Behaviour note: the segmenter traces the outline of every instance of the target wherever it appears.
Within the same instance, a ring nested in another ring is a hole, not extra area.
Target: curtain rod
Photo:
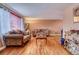
[[[12,13],[16,14],[15,15],[20,17],[23,18],[23,15],[22,15],[18,12],[8,5],[4,3],[5,4],[1,3],[0,2],[0,7],[1,7]]]

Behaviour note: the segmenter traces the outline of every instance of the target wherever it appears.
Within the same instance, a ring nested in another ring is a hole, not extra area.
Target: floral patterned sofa
[[[65,32],[65,41],[64,46],[71,54],[75,54],[79,55],[79,30],[72,30]]]

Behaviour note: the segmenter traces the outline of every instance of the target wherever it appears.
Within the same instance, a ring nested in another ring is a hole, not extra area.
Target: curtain
[[[8,33],[10,31],[15,29],[16,31],[18,29],[23,31],[24,29],[23,19],[22,18],[15,15],[11,13],[6,10],[5,10],[2,8],[0,8],[0,34],[3,35],[6,33]]]
[[[9,12],[1,8],[0,9],[0,32],[2,35],[10,31],[11,30],[10,27],[10,19]]]
[[[9,16],[9,12],[7,12],[2,8],[0,8],[0,41],[2,45],[1,47],[0,45],[0,50],[2,50],[7,46],[4,44],[3,35],[9,31],[10,31],[10,26],[9,21],[10,23],[9,19],[10,21]]]
[[[10,26],[11,24],[11,30],[14,30],[21,29],[21,18],[11,13],[10,12],[10,17],[11,21]]]
[[[3,23],[2,25],[3,14],[3,10],[4,9],[0,8],[0,34],[2,34],[2,27]]]
[[[24,31],[24,22],[22,18],[21,19],[21,30]]]

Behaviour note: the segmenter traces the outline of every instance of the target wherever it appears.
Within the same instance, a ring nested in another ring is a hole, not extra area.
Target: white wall
[[[31,18],[26,19],[28,18],[26,16],[25,18],[25,22],[30,24],[29,27],[30,25],[30,30],[42,28],[48,29],[55,32],[60,32],[63,26],[63,20],[58,20],[60,19],[57,20],[52,19],[54,20],[51,19],[50,21],[49,19],[47,20],[43,19],[39,20],[41,19],[33,20],[31,20]]]
[[[66,8],[64,12],[64,16],[63,27],[65,31],[67,31],[71,29],[79,29],[79,23],[75,23],[73,22],[74,20],[73,12],[73,8],[78,7],[79,5],[79,4],[72,4],[74,5],[67,7],[69,8]]]

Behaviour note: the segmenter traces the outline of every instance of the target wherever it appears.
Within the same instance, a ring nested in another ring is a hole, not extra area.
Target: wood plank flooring
[[[47,44],[46,41],[43,39],[38,39],[36,44],[36,40],[37,39],[33,38],[23,47],[8,47],[2,51],[1,50],[0,55],[69,55],[70,53],[63,48],[64,47],[60,45],[59,41],[59,37],[57,36],[53,37],[48,37],[47,40]]]

